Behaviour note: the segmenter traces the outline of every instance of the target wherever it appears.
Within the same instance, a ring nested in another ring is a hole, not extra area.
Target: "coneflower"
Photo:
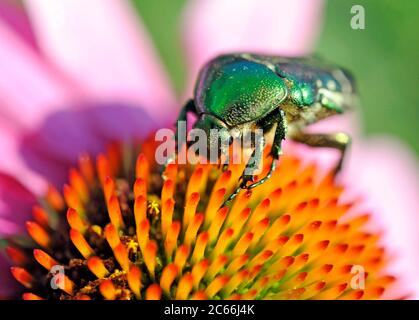
[[[276,171],[268,182],[250,191],[242,190],[231,204],[221,207],[224,201],[237,186],[243,165],[231,165],[224,172],[214,165],[207,164],[189,165],[169,164],[162,177],[159,167],[154,164],[154,154],[150,144],[145,143],[136,161],[131,161],[126,149],[115,145],[94,161],[87,155],[80,157],[78,167],[70,170],[69,183],[63,187],[63,194],[51,187],[48,193],[33,210],[33,220],[26,223],[27,231],[34,242],[24,245],[10,240],[6,251],[15,265],[11,270],[13,275],[26,289],[23,299],[316,299],[377,299],[396,279],[385,272],[387,257],[383,248],[378,245],[379,235],[368,231],[365,227],[370,215],[354,212],[357,205],[340,200],[345,188],[335,183],[331,174],[321,177],[315,165],[303,165],[299,159],[290,155],[283,156]],[[265,157],[266,171],[272,161]],[[366,272],[356,274],[357,267]]]

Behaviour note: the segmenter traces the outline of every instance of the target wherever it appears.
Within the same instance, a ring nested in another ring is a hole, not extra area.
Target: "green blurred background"
[[[369,134],[391,134],[397,136],[412,146],[419,154],[418,124],[419,111],[419,1],[409,0],[329,0],[326,5],[323,29],[315,51],[329,60],[346,67],[353,72],[356,77],[362,99],[362,110],[365,130]],[[179,21],[186,0],[132,0],[153,37],[156,45],[178,92],[182,91],[186,73],[186,65],[182,51]],[[352,15],[350,11],[351,7],[358,4],[365,7],[365,30],[354,30],[349,26]]]

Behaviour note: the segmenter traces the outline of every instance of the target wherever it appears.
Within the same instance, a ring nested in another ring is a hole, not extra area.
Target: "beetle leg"
[[[272,156],[272,162],[269,171],[265,177],[258,181],[244,188],[250,190],[264,183],[271,178],[272,175],[276,168],[277,161],[282,153],[282,142],[285,138],[286,132],[285,116],[282,111],[280,120],[277,125],[270,155]]]
[[[241,177],[242,183],[241,181],[240,188],[244,189],[248,189],[247,183],[249,182],[253,182],[255,174],[253,173],[261,166],[261,162],[263,157],[263,151],[265,144],[265,140],[263,136],[260,142],[257,144],[255,146],[251,156],[245,168],[242,176]]]
[[[335,167],[334,172],[335,175],[341,170],[345,155],[346,151],[349,146],[351,141],[350,136],[344,133],[322,134],[310,134],[302,132],[291,138],[294,140],[303,143],[309,146],[316,147],[321,147],[332,148],[336,149],[340,151],[340,157],[338,162]]]
[[[229,165],[229,160],[227,157],[227,159],[223,165],[222,166],[222,172],[224,172],[228,169]]]
[[[253,182],[254,176],[254,172],[259,166],[262,159],[263,152],[264,146],[264,137],[262,137],[261,145],[256,145],[253,150],[251,157],[249,161],[246,165],[245,169],[242,175],[239,179],[241,182],[239,186],[235,190],[223,204],[222,207],[224,206],[236,197],[239,192],[243,189],[249,188],[246,186],[249,181]]]
[[[228,199],[227,198],[221,206],[222,207],[223,207],[227,205],[227,204],[235,198],[242,188],[240,185],[238,188],[236,188],[234,192],[230,195]]]
[[[190,111],[196,114],[196,110],[193,98],[187,101],[187,102],[182,108],[179,114],[175,124],[176,128],[174,139],[175,139],[175,152],[168,157],[164,166],[163,167],[163,174],[165,170],[168,164],[169,164],[175,160],[177,152],[181,146],[177,145],[179,144],[178,137],[179,126],[179,122],[184,121],[187,127],[187,115]]]
[[[278,123],[276,129],[271,151],[272,161],[268,174],[262,179],[248,186],[246,185],[249,181],[253,182],[254,176],[253,174],[243,174],[242,181],[240,185],[230,196],[223,204],[222,206],[224,206],[229,202],[235,198],[241,189],[245,189],[250,190],[262,184],[272,177],[272,175],[276,168],[277,161],[282,153],[282,142],[285,138],[286,132],[286,128],[285,115],[281,110]],[[250,172],[254,172],[257,167],[252,168],[252,163],[246,165],[245,172],[250,169]],[[254,158],[256,150],[255,148],[251,157]],[[262,157],[262,153],[261,152],[260,159],[256,161],[260,161]],[[262,148],[261,148],[263,153],[263,146]]]
[[[227,170],[229,165],[230,159],[229,153],[220,153],[218,159],[218,169],[221,169],[223,173],[224,172]]]
[[[229,165],[230,159],[229,155],[226,155],[224,160],[223,158],[222,160],[222,157],[220,157],[219,162],[218,169],[222,168],[221,169],[223,173],[224,172],[228,169]]]
[[[187,102],[182,108],[178,116],[176,123],[176,133],[175,137],[176,147],[178,147],[178,130],[179,130],[178,126],[179,122],[184,121],[186,124],[187,127],[187,114],[190,112],[192,112],[196,114],[196,110],[194,101],[195,100],[191,99],[187,101]]]

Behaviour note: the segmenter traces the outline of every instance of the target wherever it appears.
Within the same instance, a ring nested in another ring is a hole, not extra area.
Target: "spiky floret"
[[[320,179],[315,165],[303,166],[298,158],[290,156],[282,157],[278,168],[268,182],[250,191],[242,190],[231,205],[219,208],[237,183],[244,166],[231,164],[224,173],[216,166],[207,164],[189,165],[170,164],[165,171],[163,180],[157,166],[153,164],[154,154],[145,143],[142,152],[132,166],[118,145],[113,145],[106,154],[98,155],[95,165],[88,155],[81,156],[78,168],[70,170],[69,183],[63,187],[63,196],[52,187],[42,202],[33,209],[34,220],[26,223],[27,230],[34,243],[28,247],[11,241],[6,251],[16,266],[12,268],[12,274],[28,291],[22,295],[24,299],[275,299],[378,299],[395,278],[382,272],[387,260],[384,249],[377,245],[378,236],[364,228],[370,215],[354,213],[354,204],[341,202],[340,198],[344,188],[336,184],[330,174]],[[359,265],[365,270],[365,286],[356,282],[353,266]],[[63,267],[64,275],[53,275],[56,265]],[[266,157],[266,172],[271,162]],[[58,288],[50,285],[55,281]]]

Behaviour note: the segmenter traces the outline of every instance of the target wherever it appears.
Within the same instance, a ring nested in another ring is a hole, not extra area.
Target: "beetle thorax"
[[[216,59],[208,63],[202,70],[198,79],[195,91],[195,102],[200,113],[210,113],[222,120],[230,126],[236,126],[245,123],[259,120],[279,106],[282,101],[287,97],[287,90],[286,85],[282,79],[266,66],[253,61],[249,61],[239,57],[224,56]]]

